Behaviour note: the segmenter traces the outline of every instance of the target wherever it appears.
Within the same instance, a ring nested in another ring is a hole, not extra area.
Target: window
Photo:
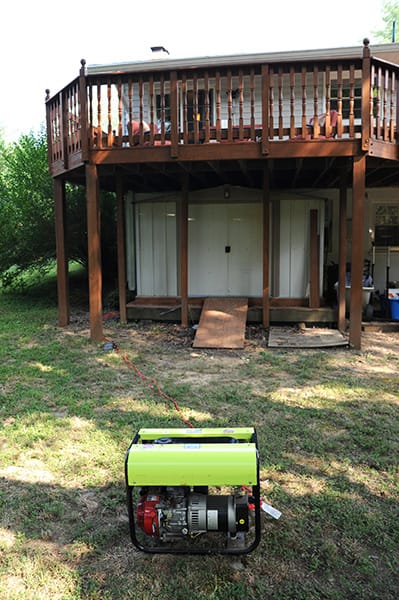
[[[379,205],[376,207],[375,220],[375,245],[384,247],[391,246],[399,246],[399,205],[389,204]]]
[[[169,133],[171,129],[171,116],[170,99],[170,95],[171,94],[167,93],[162,96],[161,94],[156,94],[156,121],[159,131],[161,131],[162,119],[165,123],[165,132]]]

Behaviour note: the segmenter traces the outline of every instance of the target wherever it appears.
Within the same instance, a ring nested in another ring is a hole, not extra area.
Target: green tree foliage
[[[383,13],[382,18],[385,25],[383,29],[373,32],[379,42],[392,42],[393,33],[396,29],[396,35],[394,41],[398,40],[399,28],[399,0],[386,0],[383,5],[382,11]]]
[[[49,173],[47,155],[47,143],[45,130],[36,135],[32,133],[21,136],[17,143],[6,145],[0,136],[0,278],[4,286],[16,281],[21,273],[32,268],[45,270],[52,266],[56,257],[54,215],[54,205],[52,179]],[[87,267],[87,245],[85,188],[67,185],[66,191],[68,255],[72,259]],[[115,203],[113,195],[108,193],[101,196],[103,260],[109,270],[115,263],[116,246],[115,241]]]
[[[18,142],[10,145],[3,144],[1,151],[1,158],[2,168],[0,178],[0,271],[3,280],[6,284],[17,272],[33,265],[44,266],[54,254],[54,237],[52,185],[48,172],[46,140],[43,131],[37,137],[32,133],[21,136]],[[12,266],[14,271],[9,271]]]

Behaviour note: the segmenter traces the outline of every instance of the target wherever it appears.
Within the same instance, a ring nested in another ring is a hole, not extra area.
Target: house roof
[[[344,47],[288,51],[284,52],[241,54],[179,58],[172,58],[168,54],[166,58],[162,58],[116,63],[87,65],[87,74],[105,74],[131,72],[142,72],[178,69],[182,68],[193,69],[204,67],[217,67],[225,65],[231,66],[236,65],[284,62],[301,62],[305,61],[359,58],[362,56],[363,46]],[[395,64],[399,64],[399,43],[390,43],[370,46],[372,55]]]

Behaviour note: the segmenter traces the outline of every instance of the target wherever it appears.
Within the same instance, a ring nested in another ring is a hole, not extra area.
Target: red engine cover
[[[148,535],[159,536],[159,525],[158,512],[156,507],[160,500],[160,496],[150,496],[144,495],[139,499],[137,506],[137,522],[140,528]]]

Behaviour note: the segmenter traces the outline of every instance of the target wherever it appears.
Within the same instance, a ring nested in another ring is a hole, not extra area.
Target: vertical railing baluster
[[[160,130],[161,138],[161,144],[163,145],[165,142],[165,123],[166,119],[165,106],[165,86],[164,75],[162,74],[160,78],[160,118],[161,132]]]
[[[67,93],[63,92],[61,95],[60,125],[60,133],[61,139],[64,168],[67,170],[69,167],[69,149],[68,145],[69,143],[68,134],[69,136],[68,127],[68,104]]]
[[[187,86],[187,80],[186,75],[187,74],[183,73],[182,78],[182,93],[183,115],[183,140],[184,144],[188,144],[188,109]],[[195,120],[194,111],[193,112],[193,120]]]
[[[272,76],[269,71],[269,65],[263,64],[261,68],[261,79],[262,109],[262,130],[261,151],[263,155],[269,154],[269,139],[271,134],[273,137],[273,128],[269,131],[268,127],[269,119],[269,109],[270,103],[269,95],[272,90],[270,86],[272,85],[271,82]]]
[[[112,89],[110,81],[108,79],[107,86],[107,100],[108,112],[107,116],[108,120],[107,137],[107,146],[112,148],[113,142],[112,118]]]
[[[386,141],[388,140],[388,117],[387,113],[388,109],[388,77],[389,75],[388,68],[385,68],[384,78],[383,101],[383,140]]]
[[[196,74],[194,74],[193,81],[193,121],[194,137],[194,141],[197,145],[199,142],[199,130],[200,122],[198,118],[199,111],[198,92],[198,79]]]
[[[232,74],[231,70],[228,70],[227,77],[227,92],[228,98],[227,102],[228,110],[228,140],[231,141],[233,140],[233,129],[232,106]]]
[[[284,101],[283,86],[283,71],[281,67],[279,67],[278,72],[278,135],[279,139],[283,139],[283,105]]]
[[[290,138],[295,138],[295,69],[291,65],[289,74],[290,96]]]
[[[269,103],[269,135],[270,139],[274,139],[274,72],[272,66],[269,69],[269,93],[268,97]],[[263,107],[264,97],[262,97],[262,110],[263,108],[262,117],[263,122],[262,124],[263,128],[263,132],[262,141],[265,134],[264,131],[265,124],[264,119],[264,111]],[[263,82],[262,89],[263,89],[265,79],[266,78],[262,77]],[[265,95],[262,91],[263,96]]]
[[[307,68],[304,66],[302,66],[301,73],[302,100],[302,118],[301,122],[302,134],[302,138],[306,139],[307,131]]]
[[[239,139],[243,141],[244,135],[244,130],[243,109],[244,100],[243,79],[243,72],[241,68],[239,71]]]
[[[394,139],[393,141],[397,144],[399,144],[399,94],[399,90],[398,79],[396,76],[396,82],[395,80],[396,85],[395,96],[396,109],[395,114],[394,135]]]
[[[53,123],[52,125],[53,119],[52,113],[53,111],[53,103],[50,103],[50,90],[46,89],[45,103],[46,111],[46,133],[48,153],[48,167],[51,173],[52,169],[52,164],[54,161],[54,148]]]
[[[215,80],[216,94],[216,139],[219,143],[221,139],[221,86],[220,73],[221,72],[217,71]]]
[[[354,111],[355,89],[355,71],[354,66],[355,65],[351,64],[349,70],[349,134],[350,138],[355,138],[355,116]]]
[[[251,131],[250,136],[252,141],[255,141],[256,137],[255,128],[256,123],[255,120],[255,75],[254,68],[251,68],[250,73],[250,125]]]
[[[89,134],[88,135],[89,143],[89,147],[91,150],[94,146],[94,134],[93,111],[93,87],[91,83],[89,83],[88,88],[88,120],[89,118],[88,127]]]
[[[178,89],[177,72],[173,70],[170,75],[170,102],[171,124],[171,155],[174,159],[178,156],[179,134],[178,109]]]
[[[209,76],[208,71],[205,71],[204,78],[204,91],[205,99],[204,97],[205,107],[205,143],[209,143],[210,137],[210,114],[209,91]]]
[[[139,141],[140,145],[144,145],[144,82],[142,76],[139,79]]]
[[[316,64],[313,69],[313,124],[313,128],[312,137],[317,139],[320,133],[318,113],[319,113],[318,100],[319,92],[318,94],[319,76],[319,70]]]
[[[88,122],[88,92],[86,78],[86,61],[82,58],[78,86],[78,101],[79,123],[79,132],[78,130],[79,142],[82,153],[82,160],[86,161],[88,158],[88,147],[91,128]]]
[[[389,122],[389,141],[394,143],[394,134],[395,130],[394,117],[394,107],[395,89],[396,79],[395,72],[393,69],[391,72],[390,101]]]
[[[128,127],[129,145],[134,147],[133,124],[133,86],[132,79],[130,76],[128,79]]]
[[[74,118],[74,141],[75,151],[80,151],[80,137],[79,133],[80,123],[80,112],[79,89],[79,82],[78,80],[74,88],[74,113],[75,111]]]
[[[77,87],[75,84],[71,89],[71,114],[69,115],[71,122],[72,126],[71,131],[72,129],[72,144],[73,152],[77,152],[79,145],[78,141],[77,128],[77,118],[78,112],[77,103],[78,105],[77,98]]]
[[[325,123],[325,135],[328,139],[332,134],[331,119],[331,67],[328,65],[326,65],[325,72],[325,110],[326,114]]]
[[[119,78],[117,83],[118,101],[118,138],[117,143],[118,147],[122,147],[123,137],[123,117],[122,94],[122,83],[120,78]]]
[[[150,120],[150,145],[153,146],[154,144],[155,125],[154,120],[154,79],[153,75],[150,75],[149,82],[149,86],[150,116],[149,114]]]
[[[370,74],[369,100],[369,123],[370,137],[375,137],[374,122],[374,95],[375,91],[376,79],[375,64],[371,65]]]
[[[343,95],[343,71],[342,64],[339,64],[337,70],[337,129],[337,135],[340,139],[343,134],[343,123],[342,119],[343,117],[342,113]]]
[[[381,67],[378,67],[377,72],[377,89],[376,112],[376,139],[380,139],[381,129],[381,74]]]
[[[97,84],[97,148],[102,149],[103,147],[102,124],[102,112],[101,99],[101,84],[99,81]]]

